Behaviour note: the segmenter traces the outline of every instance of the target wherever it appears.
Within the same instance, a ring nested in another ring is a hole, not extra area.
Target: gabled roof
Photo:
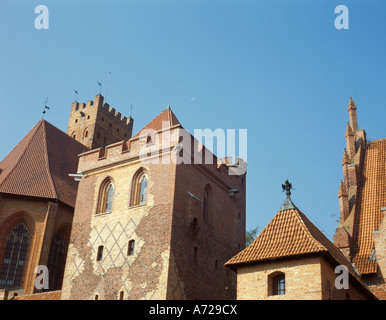
[[[298,257],[313,254],[324,254],[336,261],[337,264],[345,265],[349,270],[352,275],[356,277],[355,271],[343,254],[300,210],[293,204],[294,208],[286,209],[280,209],[269,223],[258,236],[250,245],[228,261],[225,265],[233,269],[239,265],[244,264],[257,263],[277,259]]]
[[[46,121],[40,120],[33,128],[14,148],[0,163],[0,193],[52,199],[58,200],[74,208],[77,190],[77,183],[67,175],[71,173],[76,173],[78,164],[78,154],[84,152],[87,148],[63,132]]]
[[[383,218],[382,207],[386,207],[386,139],[372,141],[367,143],[366,147],[362,175],[358,180],[362,182],[359,189],[359,196],[357,222],[354,237],[355,243],[353,261],[357,270],[362,274],[377,273],[377,264],[375,260],[370,258],[374,248],[374,243],[372,233],[378,230]]]
[[[145,130],[151,130],[158,131],[162,129],[165,129],[180,125],[181,127],[181,125],[177,118],[171,109],[169,105],[164,111],[163,111],[149,123],[132,138],[140,136],[142,132],[145,132]],[[166,125],[165,127],[164,123],[165,121]]]

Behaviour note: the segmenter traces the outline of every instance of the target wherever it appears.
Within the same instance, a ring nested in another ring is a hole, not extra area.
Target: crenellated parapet
[[[224,174],[232,179],[237,179],[246,174],[247,166],[247,162],[239,157],[230,157],[218,158],[208,149],[203,145],[198,143],[194,143],[195,139],[189,134],[191,139],[186,138],[186,130],[177,126],[169,131],[163,129],[158,132],[154,132],[151,136],[140,135],[99,148],[85,152],[80,155],[78,172],[81,173],[96,170],[100,170],[104,167],[108,167],[113,165],[134,162],[139,162],[163,165],[192,165],[204,167],[204,170],[211,171],[214,175]],[[181,134],[185,136],[185,143],[180,141]]]
[[[119,112],[108,104],[104,102],[104,97],[99,94],[95,96],[94,100],[90,100],[85,103],[73,102],[71,108],[67,133],[75,139],[92,149],[107,145],[119,141],[131,138],[132,134],[134,120],[130,117],[123,116],[121,112]]]

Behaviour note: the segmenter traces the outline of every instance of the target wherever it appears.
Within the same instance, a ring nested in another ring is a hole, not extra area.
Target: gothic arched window
[[[110,183],[107,187],[105,192],[106,202],[104,212],[111,212],[113,196],[114,194],[114,188],[112,183]]]
[[[139,182],[139,203],[140,205],[146,203],[147,185],[147,178],[146,174],[144,174],[140,177]]]
[[[52,238],[51,242],[49,256],[47,264],[47,267],[49,271],[49,290],[51,291],[56,290],[60,290],[62,286],[67,250],[67,245],[64,237],[62,233],[58,233]]]
[[[7,237],[5,252],[4,257],[2,263],[0,274],[0,288],[21,288],[22,279],[24,267],[26,263],[27,253],[30,241],[30,231],[25,223],[19,223],[10,231]]]
[[[96,213],[110,213],[112,209],[112,205],[114,193],[114,186],[111,180],[112,179],[106,179],[102,184],[100,190],[99,201],[98,212]]]
[[[142,170],[138,172],[137,173],[133,178],[132,191],[131,206],[141,205],[145,205],[147,202],[147,194],[148,178],[147,174],[143,171]]]

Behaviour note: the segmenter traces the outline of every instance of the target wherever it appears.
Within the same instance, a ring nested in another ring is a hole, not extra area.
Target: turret
[[[114,108],[110,107],[108,103],[104,103],[104,97],[100,94],[95,96],[94,101],[90,100],[85,103],[78,103],[77,101],[72,103],[68,126],[67,134],[91,149],[93,149],[108,145],[113,143],[130,139],[132,137],[133,123],[133,118],[124,116]]]
[[[352,129],[354,133],[358,130],[358,127],[356,110],[357,108],[351,96],[350,98],[348,107],[349,117],[349,122]]]

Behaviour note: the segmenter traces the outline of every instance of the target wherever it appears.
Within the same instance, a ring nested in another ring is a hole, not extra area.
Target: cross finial
[[[291,195],[291,190],[292,188],[293,190],[292,185],[288,180],[288,178],[283,185],[282,183],[282,186],[283,192],[286,191],[286,195],[289,196]]]

